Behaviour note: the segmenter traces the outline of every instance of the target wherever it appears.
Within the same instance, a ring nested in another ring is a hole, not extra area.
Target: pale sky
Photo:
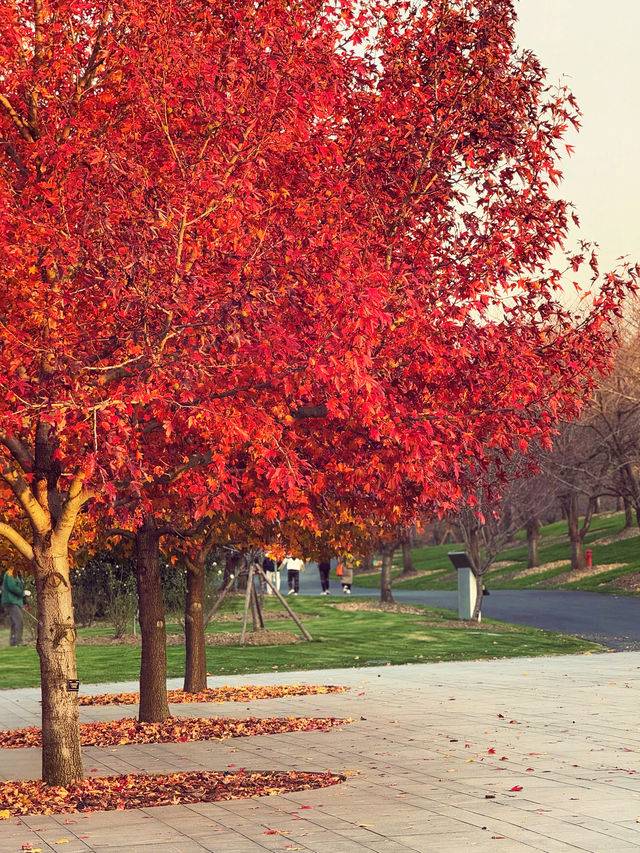
[[[573,202],[581,222],[581,237],[600,244],[601,271],[614,267],[617,256],[630,255],[633,261],[640,261],[640,0],[514,0],[519,20],[516,30],[519,44],[534,51],[547,70],[549,82],[565,81],[576,97],[582,114],[580,133],[571,135],[566,141],[576,146],[572,158],[564,158],[561,167],[565,177],[561,190],[562,197]]]

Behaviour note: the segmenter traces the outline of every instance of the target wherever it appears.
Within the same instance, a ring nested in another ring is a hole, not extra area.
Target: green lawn
[[[421,608],[419,613],[402,613],[382,611],[347,611],[324,599],[299,597],[295,601],[295,609],[315,640],[276,646],[216,646],[207,648],[208,671],[211,675],[222,676],[239,673],[250,673],[380,665],[575,653],[602,649],[596,645],[556,633],[518,626],[507,626],[487,620],[480,628],[470,628],[458,622],[454,613],[432,608]],[[78,669],[81,682],[94,683],[137,679],[139,674],[140,649],[132,646],[100,646],[78,645]],[[33,647],[9,648],[5,646],[0,649],[0,688],[34,686],[39,683],[37,654]],[[168,650],[168,675],[181,677],[184,672],[184,646],[170,646]],[[209,626],[212,633],[240,631],[240,622],[220,621]],[[268,628],[298,632],[292,622],[280,620],[267,622]],[[80,629],[80,636],[109,632],[106,628]],[[236,598],[227,605],[227,613],[242,607]],[[6,644],[6,628],[0,631],[0,641]],[[267,610],[278,608],[277,603],[268,601]],[[169,624],[169,632],[177,630],[177,625]],[[453,627],[448,620],[456,620]]]
[[[624,513],[595,515],[585,541],[585,546],[592,549],[594,566],[619,563],[623,566],[572,582],[557,582],[556,588],[605,592],[628,593],[614,584],[617,579],[640,571],[640,530],[636,536],[608,544],[599,544],[599,540],[613,536],[621,531],[624,525]],[[541,582],[553,586],[553,578],[567,572],[568,566],[556,567],[523,577],[508,577],[515,572],[526,568],[528,555],[524,532],[516,534],[515,541],[524,543],[511,546],[498,555],[496,562],[504,564],[486,573],[486,585],[492,589],[520,589],[533,588]],[[417,571],[430,573],[416,578],[396,582],[394,586],[399,589],[418,590],[456,589],[457,582],[447,555],[449,551],[464,550],[462,542],[445,545],[414,549],[411,556]],[[539,548],[539,565],[570,560],[570,547],[565,520],[542,527]],[[357,576],[357,585],[377,590],[380,584],[380,574]],[[394,580],[401,573],[400,557],[398,552],[396,558],[397,569],[393,573]]]

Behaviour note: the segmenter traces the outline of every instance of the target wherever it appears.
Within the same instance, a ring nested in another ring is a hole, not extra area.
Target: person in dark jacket
[[[321,595],[330,595],[330,589],[329,579],[330,569],[330,560],[326,559],[319,561],[318,566],[322,591]]]
[[[2,587],[0,603],[7,608],[10,626],[10,635],[9,646],[18,646],[22,645],[23,623],[23,615],[22,610],[24,601],[25,591],[24,586],[16,570],[10,569],[5,572],[2,583]]]

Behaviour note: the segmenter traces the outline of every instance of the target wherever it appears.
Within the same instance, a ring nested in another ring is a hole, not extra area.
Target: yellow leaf
[[[5,820],[9,818],[10,814],[9,810],[5,809],[6,810],[0,810],[0,820]]]

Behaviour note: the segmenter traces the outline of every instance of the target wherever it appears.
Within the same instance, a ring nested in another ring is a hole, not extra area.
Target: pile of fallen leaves
[[[364,600],[361,601],[352,599],[348,601],[329,602],[337,609],[343,611],[362,611],[373,612],[377,611],[384,612],[415,614],[423,615],[427,609],[426,607],[406,604],[392,603]]]
[[[241,772],[234,773],[222,772],[187,772],[183,773],[142,775],[133,774],[109,777],[87,778],[66,787],[48,786],[39,781],[0,782],[0,819],[23,815],[61,814],[79,811],[104,811],[207,802],[263,796],[327,787],[345,780],[343,776],[327,773],[295,772]]]
[[[80,735],[82,746],[106,746],[147,743],[170,743],[239,737],[267,734],[278,734],[299,731],[326,731],[335,726],[351,722],[351,719],[289,717],[264,719],[253,717],[242,719],[218,718],[196,718],[174,717],[164,721],[155,723],[138,722],[134,717],[111,721],[80,724]],[[38,726],[0,732],[0,748],[41,747],[41,730]]]
[[[256,686],[249,685],[238,687],[224,686],[216,688],[208,688],[197,693],[187,693],[181,689],[167,691],[168,703],[194,703],[209,702],[213,703],[228,702],[246,702],[256,700],[308,695],[338,693],[345,692],[348,688],[339,686],[325,685],[296,685],[278,685]],[[130,705],[139,703],[139,692],[124,692],[115,694],[102,694],[90,696],[79,695],[79,705],[85,706],[106,705]]]

